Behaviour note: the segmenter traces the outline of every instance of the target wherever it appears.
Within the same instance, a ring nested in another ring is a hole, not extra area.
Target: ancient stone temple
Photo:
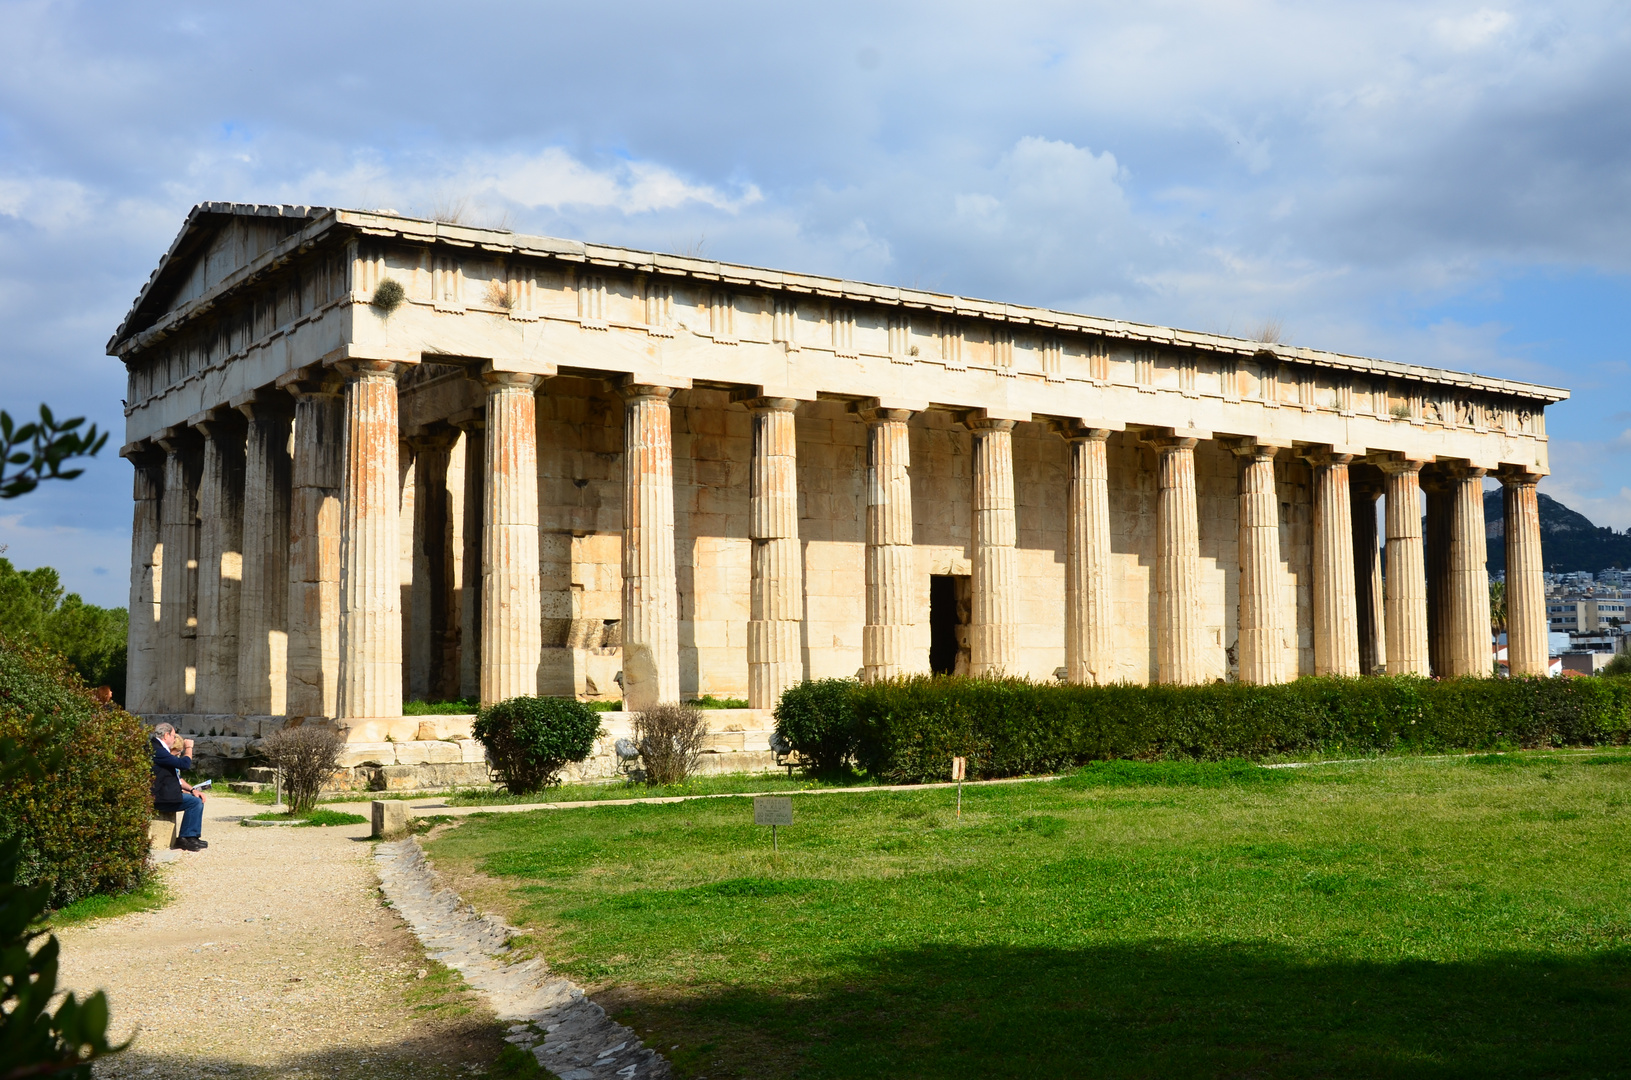
[[[1484,674],[1492,668],[1482,491],[1490,478],[1505,485],[1511,670],[1543,674],[1548,660],[1535,482],[1548,471],[1543,409],[1566,391],[1487,377],[1056,311],[358,211],[207,203],[195,209],[108,347],[128,368],[126,456],[136,468],[128,707],[250,737],[287,717],[335,717],[361,734],[404,742],[403,701],[547,694],[645,704],[707,696],[744,698],[761,711],[798,679],[952,671],[1095,682],[1275,682],[1309,674]],[[746,749],[765,724],[757,711],[733,716]]]

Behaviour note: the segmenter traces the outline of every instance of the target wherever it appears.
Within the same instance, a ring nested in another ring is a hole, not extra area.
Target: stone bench
[[[149,830],[151,850],[168,850],[176,847],[179,839],[179,812],[154,811]]]

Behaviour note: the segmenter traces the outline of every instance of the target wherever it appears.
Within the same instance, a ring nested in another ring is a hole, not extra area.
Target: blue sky
[[[210,199],[432,210],[461,205],[477,223],[958,292],[1202,329],[1248,332],[1276,320],[1294,343],[1551,383],[1577,392],[1550,413],[1554,473],[1541,488],[1603,524],[1631,528],[1631,353],[1620,330],[1631,292],[1631,11],[1622,3],[1265,3],[751,4],[333,3],[115,5],[0,1],[0,405],[18,415],[43,401],[122,431],[123,371],[103,347],[192,204]],[[89,601],[122,605],[127,587],[130,470],[108,451],[82,478],[0,506],[0,542],[18,565],[53,564]]]

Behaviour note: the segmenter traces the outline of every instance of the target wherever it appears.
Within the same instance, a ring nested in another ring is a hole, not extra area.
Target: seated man
[[[181,778],[181,772],[192,768],[193,740],[181,738],[170,723],[160,723],[152,730],[153,752],[153,768],[152,791],[155,811],[182,813],[178,846],[184,850],[197,852],[207,847],[208,843],[200,838],[205,796]],[[173,752],[180,746],[180,757]]]

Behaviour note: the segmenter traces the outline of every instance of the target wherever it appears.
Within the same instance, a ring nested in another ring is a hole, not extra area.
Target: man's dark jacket
[[[180,779],[176,770],[189,770],[194,766],[191,757],[178,757],[172,754],[158,738],[152,738],[151,743],[153,750],[153,767],[152,792],[155,811],[174,812],[184,809]]]

